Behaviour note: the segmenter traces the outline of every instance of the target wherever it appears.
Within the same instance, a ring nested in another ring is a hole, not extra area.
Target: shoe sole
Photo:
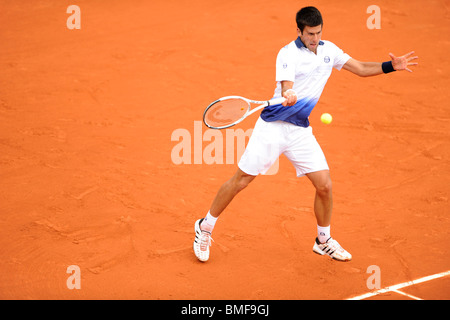
[[[197,259],[202,262],[205,262],[209,260],[209,256],[207,259],[201,259],[196,253],[195,247],[197,238],[198,238],[198,234],[201,233],[201,232],[200,225],[203,219],[200,219],[196,221],[194,226],[195,234],[195,239],[193,243],[193,247],[194,253]],[[200,232],[198,232],[199,230]]]

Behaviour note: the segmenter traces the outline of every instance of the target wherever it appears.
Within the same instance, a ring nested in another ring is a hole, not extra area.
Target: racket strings
[[[226,99],[228,100],[219,101],[212,105],[206,112],[204,116],[204,119],[207,124],[213,127],[221,127],[225,126],[230,125],[239,120],[245,115],[249,108],[249,104],[245,101],[240,99]]]

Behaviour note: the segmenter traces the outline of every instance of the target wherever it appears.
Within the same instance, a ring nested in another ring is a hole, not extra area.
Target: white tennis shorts
[[[282,121],[267,122],[259,118],[256,123],[248,144],[237,166],[247,174],[255,176],[259,174],[265,174],[275,162],[281,154],[285,155],[295,167],[297,176],[300,177],[308,173],[329,169],[325,156],[313,133],[311,127],[300,127],[290,123]]]

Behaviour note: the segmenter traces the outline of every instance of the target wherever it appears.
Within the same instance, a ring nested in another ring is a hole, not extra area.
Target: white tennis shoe
[[[213,240],[211,237],[211,233],[207,231],[203,230],[201,230],[200,225],[203,220],[203,218],[198,220],[195,223],[195,239],[193,245],[194,252],[196,256],[200,261],[205,262],[209,259],[210,250],[209,248],[211,245],[211,240]]]
[[[325,243],[320,243],[320,242],[317,237],[316,239],[313,247],[313,251],[318,254],[323,255],[327,255],[336,260],[341,261],[349,261],[352,259],[352,255],[344,249],[342,247],[337,241],[330,237]]]

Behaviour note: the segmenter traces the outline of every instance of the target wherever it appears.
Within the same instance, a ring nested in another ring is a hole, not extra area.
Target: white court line
[[[414,280],[406,282],[389,287],[384,288],[373,292],[367,293],[362,295],[347,299],[348,300],[360,300],[364,299],[380,294],[392,291],[402,294],[407,295],[401,291],[397,291],[400,289],[406,287],[424,282],[432,280],[450,275],[450,270],[444,272],[424,277]],[[413,298],[417,299],[417,296]]]
[[[397,293],[408,297],[415,300],[424,300],[420,298],[404,292],[399,290],[392,290],[392,291]]]

